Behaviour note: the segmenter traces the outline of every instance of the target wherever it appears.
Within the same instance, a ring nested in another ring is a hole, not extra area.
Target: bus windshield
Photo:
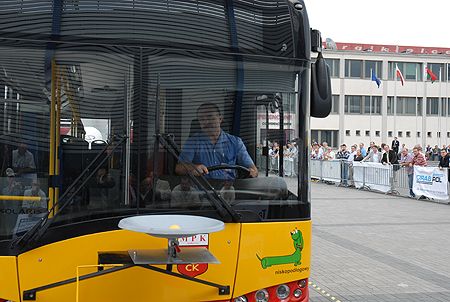
[[[159,28],[160,33],[146,36],[138,29],[130,29],[130,35],[107,31],[97,41],[95,32],[77,32],[49,46],[48,41],[0,39],[0,64],[3,71],[0,77],[5,89],[3,109],[0,119],[0,140],[2,156],[0,212],[0,240],[19,237],[42,221],[49,222],[47,226],[63,226],[81,222],[121,217],[137,213],[180,213],[209,216],[224,220],[259,221],[293,219],[310,219],[307,177],[303,171],[307,164],[307,107],[304,86],[308,84],[309,58],[295,58],[289,12],[285,3],[276,1],[273,7],[251,5],[243,1],[237,1],[235,12],[237,35],[234,39],[226,25],[224,7],[201,8],[195,12],[181,12],[169,7]],[[171,16],[192,24],[197,29],[179,28],[180,34],[166,41],[161,33],[174,30]],[[64,13],[75,18],[91,15],[87,8],[66,6]],[[100,7],[114,15],[123,13],[119,8]],[[210,25],[201,35],[199,17]],[[223,39],[223,35],[230,37],[235,46],[228,48],[229,39]],[[157,40],[139,44],[149,36]],[[142,13],[151,14],[157,12],[150,9]],[[49,47],[54,55],[48,60]],[[213,8],[222,13],[210,13]],[[222,39],[207,39],[216,35]]]

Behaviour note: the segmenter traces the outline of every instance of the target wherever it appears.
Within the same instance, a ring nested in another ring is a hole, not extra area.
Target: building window
[[[435,76],[436,74],[437,80],[435,81],[439,81],[441,78],[445,79],[446,75],[445,73],[444,64],[434,63],[430,63],[426,65],[428,66],[427,67]],[[425,74],[426,78],[426,80],[431,81],[431,80],[426,72]],[[442,71],[442,76],[441,74]]]
[[[360,131],[361,132],[360,130],[356,130],[356,136],[360,136],[361,135]]]
[[[420,98],[418,97],[416,102],[417,104],[417,116],[422,116],[423,114],[422,115],[423,109],[423,101],[421,97]]]
[[[371,79],[371,71],[373,70],[378,78],[382,78],[382,62],[380,61],[364,61],[364,78],[369,79]]]
[[[345,77],[348,78],[361,78],[362,76],[362,60],[345,60]]]
[[[331,113],[334,114],[339,114],[339,99],[340,99],[339,95],[332,95],[332,104]]]
[[[329,146],[334,148],[338,147],[338,143],[339,131],[337,130],[311,130],[311,141],[320,142],[327,142]]]
[[[439,98],[427,98],[426,112],[427,116],[437,116],[439,113]]]
[[[387,115],[394,115],[394,110],[396,111],[396,115],[415,116],[413,115],[422,116],[422,98],[408,97],[397,97],[397,104],[395,109],[394,106],[394,96],[388,96],[387,105]]]
[[[441,116],[447,116],[448,112],[447,114],[448,110],[447,106],[448,104],[448,100],[445,98],[441,98],[440,103],[441,105],[440,110]]]
[[[447,111],[447,115],[450,116],[450,98],[446,98],[446,101],[447,105],[446,103],[447,107],[446,105]]]
[[[432,137],[432,132],[427,132],[427,137],[430,138]]]
[[[406,131],[406,137],[411,137],[411,132],[410,131]]]
[[[345,106],[344,110],[346,114],[366,114],[381,115],[381,106],[382,100],[381,96],[362,96],[356,95],[352,96],[348,94],[345,98]]]
[[[420,138],[421,136],[421,132],[417,132],[417,137]]]
[[[446,68],[447,72],[447,80],[450,80],[450,64],[447,63],[447,70]]]
[[[401,71],[406,81],[407,80],[413,80],[422,81],[422,76],[423,70],[422,63],[418,63],[396,62],[388,62],[388,67],[389,77],[388,75],[389,80],[393,80],[397,79],[398,80],[396,74],[396,64]]]
[[[437,137],[440,138],[441,136],[441,132],[437,132]]]
[[[370,130],[366,130],[365,132],[365,136],[370,136]]]
[[[389,97],[388,95],[387,100],[387,114],[389,115],[393,115],[394,113],[394,97]]]
[[[375,131],[375,135],[376,137],[380,137],[380,131]]]
[[[450,138],[450,132],[447,132],[447,138]]]
[[[392,131],[388,131],[388,137],[393,137],[393,132]]]
[[[361,114],[362,112],[362,96],[345,96],[345,113],[354,114]]]
[[[351,135],[351,131],[350,130],[346,130],[346,136],[350,136]]]
[[[327,59],[329,58],[325,59],[330,69],[330,76],[332,77],[339,78],[340,64],[340,60],[338,59]]]
[[[364,113],[366,114],[381,115],[381,96],[364,96]]]
[[[398,131],[398,137],[403,137],[403,132],[402,131]]]

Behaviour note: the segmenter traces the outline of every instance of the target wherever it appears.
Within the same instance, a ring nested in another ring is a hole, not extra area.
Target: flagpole
[[[426,119],[427,115],[428,97],[427,77],[426,76],[423,82],[423,86],[422,86],[424,91],[423,93],[423,97],[422,116],[422,131],[423,133],[422,138],[422,142],[425,147],[427,144],[427,137],[428,139],[427,132],[427,126]]]
[[[416,144],[417,145],[418,143],[418,139],[417,135],[418,129],[418,124],[417,120],[418,114],[418,76],[417,67],[416,70],[416,79],[415,96],[415,123],[416,133],[414,134],[416,139],[415,138]]]
[[[448,62],[447,65],[447,77],[445,80],[446,85],[445,86],[445,110],[446,108],[445,115],[445,132],[449,131],[448,130],[448,112],[449,108],[448,103]],[[448,148],[448,143],[447,138],[445,141],[445,144]],[[447,133],[445,134],[446,136],[444,137],[448,138]]]
[[[397,79],[397,69],[398,67],[396,63],[394,74],[394,109],[394,137],[397,137],[396,130],[396,117],[397,99],[397,83],[396,85]]]
[[[440,134],[438,139],[439,143],[439,148],[443,145],[441,144],[442,140],[441,141],[442,136],[441,118],[442,112],[442,88],[442,67],[440,67],[439,74],[439,95],[438,114],[438,122],[439,132]]]
[[[370,69],[370,75],[371,79],[370,84],[370,89],[369,112],[369,122],[370,138],[370,142],[372,142],[372,85],[373,71],[374,70]]]

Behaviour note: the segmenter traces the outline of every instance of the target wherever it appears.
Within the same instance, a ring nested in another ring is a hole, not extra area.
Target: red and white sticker
[[[208,248],[209,242],[209,234],[199,234],[191,236],[188,237],[178,238],[179,246],[184,248],[195,247],[204,247]],[[181,274],[192,277],[195,277],[204,273],[208,270],[208,263],[195,263],[193,264],[183,264],[177,265],[177,269]]]
[[[187,237],[178,238],[179,246],[197,246],[195,247],[203,246],[207,247],[209,243],[209,235],[207,234],[197,234],[199,235],[195,235]]]

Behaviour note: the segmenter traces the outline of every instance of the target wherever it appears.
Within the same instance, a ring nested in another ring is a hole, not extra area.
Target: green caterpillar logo
[[[291,255],[267,257],[261,258],[256,254],[257,257],[261,263],[263,269],[275,265],[288,264],[292,263],[296,266],[301,264],[301,253],[303,249],[304,245],[303,237],[301,231],[296,229],[290,233],[292,239],[295,251]]]

